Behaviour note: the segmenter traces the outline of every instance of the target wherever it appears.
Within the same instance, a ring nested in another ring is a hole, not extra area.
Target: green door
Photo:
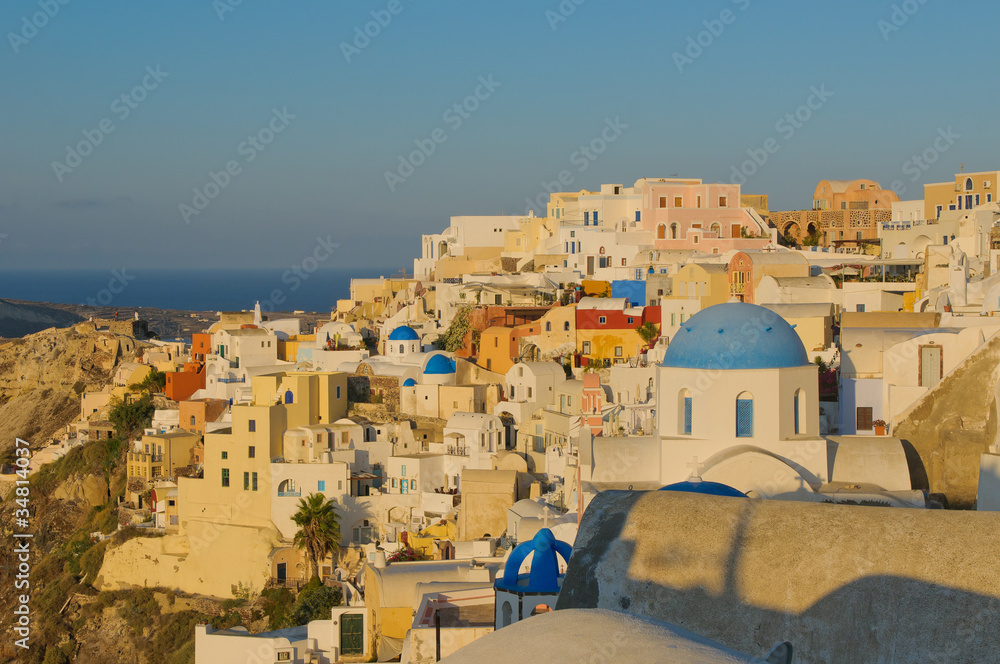
[[[363,614],[341,614],[340,638],[341,652],[342,655],[361,655],[364,651]]]

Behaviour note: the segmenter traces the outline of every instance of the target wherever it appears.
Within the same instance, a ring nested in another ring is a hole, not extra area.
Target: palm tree
[[[644,323],[636,330],[639,335],[647,345],[659,336],[659,331],[657,325],[650,321]]]
[[[303,499],[300,499],[297,512],[293,515],[292,520],[299,529],[293,539],[293,543],[297,548],[305,550],[311,563],[310,578],[319,576],[319,565],[329,553],[339,552],[340,531],[339,517],[336,510],[336,501],[327,498],[323,495],[314,493]]]

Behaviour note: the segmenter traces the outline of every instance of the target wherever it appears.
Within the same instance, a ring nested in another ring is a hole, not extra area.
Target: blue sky
[[[519,214],[564,169],[573,173],[572,190],[675,174],[723,182],[771,137],[779,147],[744,185],[744,193],[769,193],[773,210],[807,207],[819,179],[869,177],[907,187],[902,198],[922,198],[922,183],[949,179],[963,161],[967,170],[999,169],[993,111],[999,94],[991,71],[997,8],[978,2],[974,20],[958,20],[953,5],[939,1],[807,3],[748,0],[678,3],[590,0],[477,2],[410,0],[364,2],[264,2],[209,0],[152,3],[9,0],[0,5],[0,119],[0,266],[7,268],[114,268],[128,261],[152,267],[287,267],[313,254],[319,236],[341,245],[324,267],[411,267],[422,233],[438,232],[457,214]],[[913,180],[911,160],[950,127],[957,139]],[[831,92],[789,136],[777,123],[807,102],[814,88]],[[596,138],[609,121],[623,128],[593,161],[573,154]],[[435,148],[411,174],[398,163],[417,149],[416,140]],[[66,148],[101,139],[70,171]],[[376,18],[386,22],[367,43],[355,36]],[[43,28],[24,28],[50,2]],[[262,131],[272,141],[258,149],[246,140]],[[449,110],[477,93],[463,117]],[[386,170],[408,175],[390,190]],[[196,201],[195,188],[216,196]]]

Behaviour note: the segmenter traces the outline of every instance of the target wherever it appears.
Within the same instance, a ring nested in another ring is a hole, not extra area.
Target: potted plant
[[[872,423],[875,431],[875,435],[883,436],[887,434],[887,424],[884,420],[880,419],[876,420]]]

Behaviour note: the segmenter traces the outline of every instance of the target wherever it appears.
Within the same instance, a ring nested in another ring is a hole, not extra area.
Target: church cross
[[[686,465],[693,471],[689,479],[696,480],[701,480],[701,472],[704,467],[704,464],[699,462],[698,456],[694,456],[691,461]]]

